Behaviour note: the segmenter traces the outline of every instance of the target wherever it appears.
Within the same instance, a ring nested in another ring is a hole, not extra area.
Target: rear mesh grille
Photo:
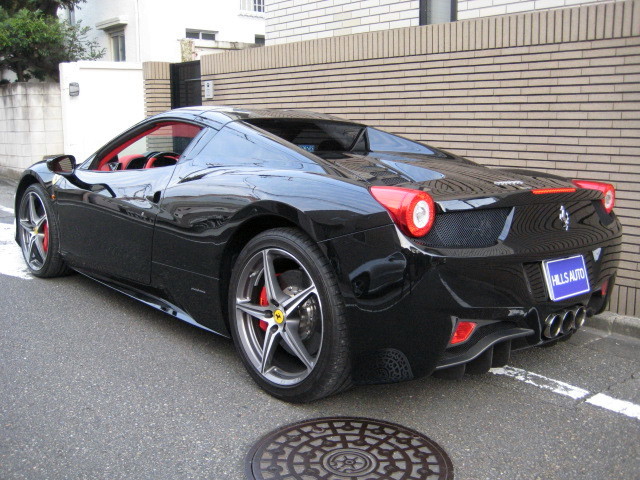
[[[492,246],[496,244],[499,236],[503,229],[511,208],[497,208],[495,209],[488,209],[450,212],[438,214],[435,219],[434,225],[427,235],[415,240],[419,244],[432,247],[467,248],[476,248]]]

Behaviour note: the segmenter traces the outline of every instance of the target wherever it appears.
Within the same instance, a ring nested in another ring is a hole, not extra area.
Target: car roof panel
[[[331,121],[349,122],[348,120],[331,115],[302,110],[282,109],[260,109],[238,108],[223,106],[190,106],[169,111],[174,115],[179,114],[193,115],[203,120],[211,122],[213,124],[223,125],[231,121],[263,118],[284,119],[332,120]]]

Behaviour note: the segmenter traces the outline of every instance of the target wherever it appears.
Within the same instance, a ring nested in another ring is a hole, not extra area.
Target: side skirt
[[[230,337],[215,331],[197,322],[185,312],[178,307],[163,299],[148,293],[124,285],[80,270],[75,270],[79,273],[86,277],[123,294],[171,316],[197,327],[212,333],[228,338]]]

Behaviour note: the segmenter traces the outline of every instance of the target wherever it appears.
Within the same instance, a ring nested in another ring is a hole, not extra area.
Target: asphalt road
[[[516,377],[494,373],[452,381],[427,378],[401,384],[363,387],[308,405],[290,405],[274,399],[257,388],[241,365],[229,341],[180,322],[79,275],[52,280],[34,279],[20,270],[19,252],[7,236],[12,221],[10,192],[0,184],[0,348],[0,479],[243,479],[243,460],[252,444],[271,429],[300,420],[324,416],[346,415],[363,416],[398,423],[422,432],[440,444],[452,458],[456,479],[640,479],[640,417],[633,415],[640,402],[640,341],[584,328],[569,341],[548,349],[533,349],[515,354],[511,361]],[[628,402],[626,415],[588,402],[597,393]],[[576,391],[588,392],[577,399],[570,394]]]

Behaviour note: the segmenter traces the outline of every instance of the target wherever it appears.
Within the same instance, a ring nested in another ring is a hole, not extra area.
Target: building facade
[[[156,61],[178,62],[197,59],[203,54],[243,48],[264,43],[265,19],[263,0],[184,0],[180,2],[165,0],[89,0],[73,10],[62,12],[62,17],[92,28],[88,38],[94,38],[106,49],[105,61],[126,61],[133,62]]]
[[[611,0],[264,0],[267,15],[266,32],[266,44],[271,45],[336,36],[423,25],[443,23],[459,20],[552,9],[588,4]]]

